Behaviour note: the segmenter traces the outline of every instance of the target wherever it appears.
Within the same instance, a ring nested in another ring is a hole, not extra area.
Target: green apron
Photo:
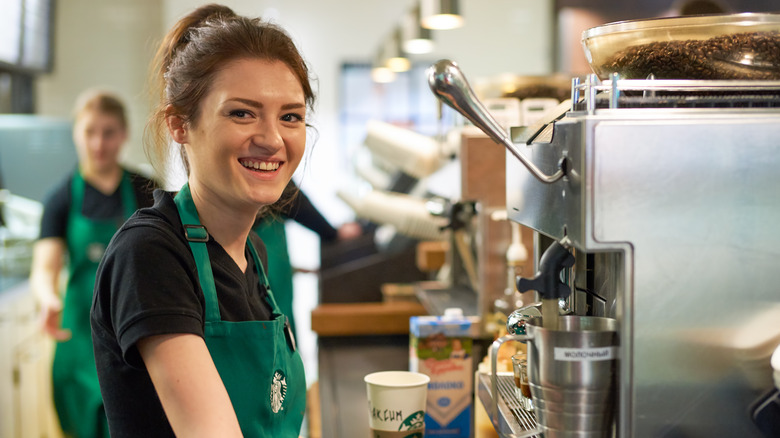
[[[274,296],[282,313],[288,316],[293,333],[297,335],[296,327],[293,309],[293,271],[288,250],[284,220],[280,218],[265,217],[253,230],[260,236],[267,249],[268,259],[268,279],[274,292]]]
[[[123,217],[103,220],[87,218],[81,214],[86,183],[78,170],[72,178],[71,191],[71,202],[66,233],[66,242],[68,254],[68,281],[63,304],[62,327],[71,331],[72,337],[68,340],[56,344],[52,370],[53,397],[61,426],[66,435],[79,438],[108,437],[109,433],[96,371],[90,325],[90,312],[97,269],[106,247],[115,233],[122,224],[136,209],[135,195],[128,174],[124,172],[118,188],[123,206]]]
[[[201,224],[187,183],[174,198],[197,266],[200,285],[205,297],[205,341],[211,356],[229,395],[244,437],[272,438],[299,437],[306,404],[306,386],[302,360],[295,348],[294,339],[285,315],[279,312],[261,262],[251,241],[247,241],[261,284],[267,291],[267,298],[273,313],[271,321],[244,321],[238,322],[222,321],[219,310],[217,294],[207,249],[208,233]]]

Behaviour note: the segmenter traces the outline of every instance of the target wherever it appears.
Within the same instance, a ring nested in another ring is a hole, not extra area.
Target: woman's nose
[[[86,142],[89,148],[95,150],[95,149],[99,149],[104,142],[104,137],[101,135],[91,135],[87,137]]]
[[[266,120],[258,122],[257,131],[254,135],[253,142],[259,146],[277,149],[281,148],[284,143],[280,129],[275,120]]]

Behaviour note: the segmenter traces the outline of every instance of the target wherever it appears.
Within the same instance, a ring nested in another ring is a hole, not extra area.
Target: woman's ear
[[[171,136],[176,143],[183,144],[187,143],[187,123],[182,116],[174,113],[171,106],[168,106],[165,111],[165,121],[169,132]]]

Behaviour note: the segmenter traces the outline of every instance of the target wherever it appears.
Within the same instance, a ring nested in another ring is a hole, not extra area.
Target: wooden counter
[[[314,309],[311,314],[311,329],[320,336],[351,336],[409,334],[409,317],[414,316],[427,315],[425,308],[418,302],[399,301],[395,302],[330,303],[321,304]]]

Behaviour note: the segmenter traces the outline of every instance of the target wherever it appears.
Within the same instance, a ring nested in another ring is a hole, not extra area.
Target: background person
[[[52,379],[54,403],[63,431],[69,436],[81,438],[109,436],[96,372],[91,339],[89,314],[96,271],[104,251],[115,231],[137,208],[152,205],[152,181],[125,169],[119,163],[119,155],[126,140],[128,127],[123,103],[116,96],[100,91],[87,91],[80,96],[76,104],[73,136],[78,158],[78,168],[51,191],[45,201],[39,240],[34,245],[30,285],[40,304],[44,331],[57,341],[53,362]],[[63,298],[60,293],[63,269],[67,264],[67,284]]]
[[[99,378],[112,437],[211,436],[298,437],[305,409],[306,386],[303,365],[285,316],[280,311],[265,276],[265,247],[251,229],[260,209],[278,200],[305,153],[307,133],[306,117],[315,102],[307,67],[290,37],[278,26],[241,16],[221,5],[205,5],[179,20],[167,34],[158,51],[157,74],[162,92],[159,108],[153,113],[154,143],[146,143],[149,159],[162,175],[169,144],[181,145],[189,180],[177,194],[156,190],[154,207],[141,210],[118,231],[107,250],[97,276],[92,313],[93,340]]]
[[[257,220],[253,230],[258,233],[266,247],[269,256],[268,261],[268,275],[270,284],[277,302],[283,313],[288,316],[293,332],[297,337],[297,332],[294,314],[294,298],[293,275],[295,271],[292,265],[289,253],[285,224],[286,220],[294,220],[317,234],[325,244],[339,240],[349,240],[360,236],[363,232],[362,228],[358,222],[347,222],[337,228],[333,227],[317,209],[305,194],[291,181],[283,194],[277,212],[263,215]]]

